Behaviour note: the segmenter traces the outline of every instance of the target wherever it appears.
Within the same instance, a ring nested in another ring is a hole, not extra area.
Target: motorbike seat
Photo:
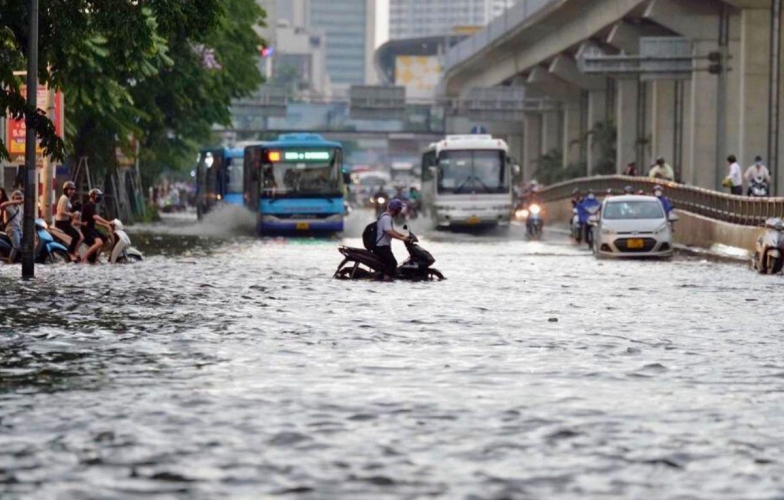
[[[357,261],[363,264],[367,265],[375,270],[383,270],[385,266],[384,262],[374,253],[365,249],[341,246],[339,250],[346,258]]]

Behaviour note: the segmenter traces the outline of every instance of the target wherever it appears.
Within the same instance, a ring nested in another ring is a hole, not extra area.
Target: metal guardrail
[[[459,43],[447,51],[445,59],[444,72],[448,71],[455,66],[472,57],[495,41],[503,36],[516,27],[522,24],[528,19],[548,5],[557,0],[518,0],[516,4],[508,9],[502,14],[488,24],[483,30]]]
[[[784,198],[756,198],[726,194],[706,189],[669,182],[665,182],[639,177],[613,176],[598,176],[568,181],[550,186],[540,191],[537,195],[542,202],[553,202],[571,198],[574,188],[580,189],[584,193],[591,188],[599,197],[611,190],[615,194],[622,194],[625,187],[630,185],[635,191],[642,190],[649,193],[656,184],[665,187],[665,194],[673,203],[675,208],[716,220],[747,226],[763,226],[766,219],[773,217],[784,217]]]

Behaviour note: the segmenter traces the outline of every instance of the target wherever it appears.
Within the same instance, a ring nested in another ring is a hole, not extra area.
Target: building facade
[[[455,28],[474,27],[484,26],[497,16],[502,15],[505,9],[513,5],[517,0],[390,0],[389,27],[389,34],[391,40],[408,38],[449,35],[454,32]]]

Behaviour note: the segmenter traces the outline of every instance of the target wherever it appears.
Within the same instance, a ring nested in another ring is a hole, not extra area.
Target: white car
[[[594,254],[598,257],[651,257],[670,258],[673,254],[671,223],[678,219],[674,212],[668,217],[661,203],[656,197],[650,196],[625,195],[609,197],[603,202],[600,214],[591,219],[594,233]]]

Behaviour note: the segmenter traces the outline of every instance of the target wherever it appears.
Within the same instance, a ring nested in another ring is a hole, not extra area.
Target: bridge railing
[[[680,209],[712,219],[747,226],[759,226],[764,225],[765,220],[772,217],[784,217],[784,198],[756,198],[726,194],[706,189],[639,177],[613,176],[598,176],[573,180],[553,185],[541,190],[538,195],[539,199],[544,202],[552,202],[571,198],[574,189],[579,189],[585,194],[590,188],[599,196],[607,194],[609,189],[614,194],[623,194],[625,187],[631,186],[636,192],[640,190],[650,193],[656,184],[665,187],[665,194],[673,203],[676,209]]]

